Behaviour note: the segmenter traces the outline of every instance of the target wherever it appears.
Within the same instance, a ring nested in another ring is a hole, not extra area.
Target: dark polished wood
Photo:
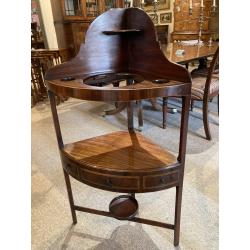
[[[175,225],[134,217],[134,213],[128,219],[132,221],[173,229],[175,246],[179,245],[181,201],[184,171],[188,122],[191,87],[191,78],[189,72],[183,67],[168,60],[163,54],[157,41],[153,24],[149,16],[142,10],[134,8],[126,9],[113,9],[96,18],[90,26],[86,36],[86,43],[81,45],[81,49],[78,55],[69,61],[49,69],[45,77],[50,100],[52,113],[62,162],[72,215],[73,222],[76,223],[75,210],[117,218],[117,214],[83,207],[75,205],[69,180],[70,176],[85,184],[101,189],[116,192],[127,192],[134,198],[134,193],[151,192],[175,187],[177,190],[175,216]],[[86,100],[114,102],[127,102],[129,107],[128,112],[132,113],[132,102],[160,97],[176,96],[183,100],[179,142],[179,151],[177,157],[140,134],[133,131],[131,119],[128,132],[116,132],[67,144],[63,144],[57,112],[55,98],[55,94]],[[121,80],[127,80],[127,86],[121,86],[111,83]],[[140,32],[117,32],[117,30],[140,30]],[[115,31],[108,34],[102,31]],[[124,210],[118,216],[126,214]]]
[[[215,54],[216,50],[218,47],[218,42],[212,42],[212,46],[208,46],[208,43],[204,43],[204,45],[203,46],[197,45],[189,46],[191,45],[184,45],[180,43],[168,43],[167,45],[161,44],[161,48],[164,54],[170,61],[178,63],[184,65],[188,68],[189,61],[190,62],[192,62],[199,59],[200,63],[199,67],[202,66],[201,64],[207,57],[212,56]],[[156,99],[150,99],[150,101],[154,110],[162,110],[163,114],[163,128],[166,128],[166,116],[169,109],[167,107],[166,103],[163,102],[164,105],[162,107],[156,103]],[[125,109],[128,106],[125,104],[121,104],[115,109],[113,109],[105,112],[107,116],[108,115],[113,115],[118,113]],[[138,115],[139,125],[139,130],[142,130],[143,126],[142,113],[142,107],[140,103]],[[185,51],[186,52],[182,55],[178,55],[177,56],[176,51],[180,49]]]
[[[117,197],[116,197],[110,202],[109,209],[110,212],[113,216],[114,217],[120,220],[128,220],[134,218],[138,210],[138,203],[137,201],[133,196],[129,195],[121,195]]]
[[[142,218],[135,217],[128,220],[131,221],[132,221],[145,224],[151,225],[164,228],[170,229],[174,230],[174,225],[168,223],[164,223],[156,221],[146,219]],[[77,211],[87,212],[88,213],[100,215],[109,217],[113,217],[113,216],[110,212],[93,209],[79,206],[74,206],[74,209]]]
[[[86,0],[71,1],[71,5],[73,4],[74,8],[71,6],[70,11],[66,11],[69,7],[66,0],[52,0],[51,3],[52,11],[55,27],[59,49],[60,48],[66,47],[72,50],[73,55],[76,55],[80,49],[81,43],[84,43],[86,35],[87,30],[92,22],[96,17],[104,12],[109,8],[117,8],[124,7],[124,1],[118,0],[113,1],[114,5],[110,6],[112,1],[107,1],[101,0],[90,2]],[[93,9],[95,6],[95,10]]]
[[[40,48],[44,49],[45,47],[44,41],[42,37],[41,32],[38,31],[38,27],[36,22],[32,23],[31,24],[31,48],[36,49],[42,49]]]
[[[138,122],[139,128],[138,126],[139,131],[141,131],[143,127],[143,118],[142,105],[142,101],[140,100],[141,101],[137,101],[138,113],[137,111],[138,115]]]
[[[203,46],[197,45],[184,45],[181,43],[170,43],[166,45],[162,45],[161,48],[164,54],[170,61],[181,64],[185,64],[202,58],[206,58],[214,55],[219,45],[218,42],[212,42],[212,46],[208,46],[208,43],[204,43],[204,45]],[[182,55],[177,55],[176,52],[178,50],[184,50],[184,54]]]
[[[65,170],[80,181],[92,186],[108,190],[115,190],[118,192],[144,192],[161,190],[178,183],[179,169],[179,164],[175,156],[153,143],[139,134],[132,132],[117,132],[78,142],[71,144],[65,145],[63,150],[64,154],[63,158],[66,163],[64,166]]]
[[[203,77],[205,76],[206,78],[208,71],[206,65],[202,65],[201,63],[207,60],[207,57],[214,56],[214,55],[218,49],[219,43],[217,42],[212,42],[212,44],[208,46],[208,43],[203,43],[205,44],[201,46],[199,45],[184,45],[181,43],[170,43],[166,46],[161,46],[162,50],[167,58],[172,61],[181,64],[188,66],[188,63],[197,60],[200,62],[199,69],[202,69],[196,72],[196,75],[201,73],[202,71],[203,73]],[[163,112],[163,121],[162,126],[165,130],[167,123],[166,119],[167,113],[167,105],[166,100],[163,99],[162,114]],[[206,117],[205,116],[204,121],[204,123],[205,131],[209,130],[208,124],[205,120],[208,121]],[[184,50],[184,54],[182,55],[177,55],[176,52],[178,50]],[[191,101],[191,111],[193,110],[193,106],[194,100],[196,98],[192,98]],[[207,109],[208,103],[204,105],[204,109]],[[207,138],[209,138],[208,131],[206,133],[208,135]],[[205,83],[205,80],[202,81]]]
[[[45,84],[44,79],[45,72],[50,68],[54,66],[62,63],[68,60],[69,58],[69,50],[67,49],[38,49],[34,50],[31,50],[31,89],[32,101],[32,105],[35,105],[37,102],[42,101],[47,97],[47,93]],[[57,103],[64,100],[64,98],[60,97],[62,98],[57,98]]]
[[[216,8],[214,13],[212,10],[212,6],[213,0],[204,0],[204,6],[203,10],[201,10],[201,0],[192,0],[192,7],[191,14],[189,9],[190,5],[190,0],[175,0],[174,3],[173,12],[174,16],[173,31],[171,34],[171,41],[190,40],[198,39],[200,27],[200,16],[202,11],[203,11],[202,33],[201,39],[204,41],[208,41],[212,37],[215,41],[218,37],[219,33],[219,0],[216,0]]]
[[[43,68],[38,58],[31,58],[31,93],[32,105],[33,107],[36,103],[45,99],[47,95],[46,87],[44,83],[43,76]]]
[[[168,27],[170,26],[166,25],[156,25],[155,27],[157,35],[158,41],[162,44],[167,44],[168,42]]]
[[[177,57],[174,52],[178,49],[179,45],[171,48],[172,50],[174,60],[178,60],[180,62],[185,62],[190,61],[194,58],[197,59],[202,58],[213,55],[213,59],[211,63],[209,68],[203,68],[199,69],[199,68],[192,71],[192,75],[193,79],[192,78],[191,101],[191,112],[193,109],[194,101],[201,101],[203,104],[202,109],[203,121],[206,138],[208,140],[212,139],[210,130],[209,126],[208,109],[209,103],[213,97],[218,97],[217,106],[219,115],[219,50],[218,43],[214,43],[212,47],[206,47],[202,46],[203,50],[196,54],[194,53],[198,46],[180,46],[184,49],[186,47],[190,49],[186,51],[191,54],[185,54],[182,59]],[[166,108],[163,99],[163,128],[166,128]]]
[[[218,106],[218,115],[219,113],[219,49],[218,47],[209,68],[207,69],[195,70],[192,72],[193,82],[191,92],[191,98],[192,102],[197,101],[201,101],[203,105],[202,108],[203,120],[204,128],[207,140],[211,140],[212,139],[210,130],[209,126],[208,109],[209,103],[214,97],[218,96],[217,104]]]
[[[120,87],[114,87],[110,86],[102,87],[93,87],[89,85],[84,84],[80,78],[76,80],[69,81],[53,80],[47,80],[46,83],[48,89],[58,94],[80,99],[87,100],[101,101],[110,102],[123,102],[134,101],[144,99],[150,99],[159,97],[163,97],[168,95],[172,95],[175,93],[177,97],[187,94],[189,90],[190,84],[181,83],[175,82],[163,84],[155,84],[151,82],[147,81],[128,86]]]
[[[167,124],[167,102],[168,100],[165,96],[163,99],[162,109],[163,115],[163,129],[165,129]]]
[[[140,75],[146,80],[153,81],[157,79],[164,79],[167,77],[172,80],[186,82],[190,82],[190,77],[186,70],[181,66],[169,62],[161,51],[155,36],[155,29],[153,24],[150,19],[145,19],[145,13],[139,11],[135,8],[130,8],[126,9],[120,9],[112,10],[98,17],[93,21],[86,34],[86,39],[85,44],[82,44],[78,55],[67,63],[57,66],[47,73],[46,78],[48,80],[60,79],[69,76],[84,79],[99,72],[103,74],[111,73],[127,72]],[[127,29],[136,29],[143,30],[142,34],[137,32],[132,36],[130,33],[122,35],[106,35],[102,31],[109,30],[125,29],[125,24]],[[101,19],[102,23],[97,29],[94,24],[99,24]],[[121,20],[128,16],[126,24]],[[128,41],[125,49],[123,43]],[[144,16],[145,21],[141,23],[140,22]],[[133,15],[135,11],[139,12]],[[88,63],[85,62],[88,57]],[[148,49],[149,43],[151,48]],[[129,58],[134,59],[129,61]]]

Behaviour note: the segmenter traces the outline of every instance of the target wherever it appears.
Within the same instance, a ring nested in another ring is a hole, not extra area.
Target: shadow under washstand
[[[158,246],[154,242],[151,238],[149,234],[145,232],[141,224],[137,223],[134,226],[130,224],[132,222],[127,222],[129,223],[125,225],[119,226],[112,232],[111,236],[107,239],[88,234],[82,233],[75,230],[75,226],[72,226],[67,234],[63,243],[61,249],[72,249],[68,246],[72,245],[70,243],[77,237],[84,239],[88,239],[99,242],[98,244],[90,248],[82,248],[80,249],[97,250],[130,250],[134,249],[149,250],[159,250]],[[172,248],[175,249],[181,249],[179,248]]]

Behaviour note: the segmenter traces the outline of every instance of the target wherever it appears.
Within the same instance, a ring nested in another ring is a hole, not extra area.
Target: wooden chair
[[[44,75],[43,69],[39,59],[37,58],[31,58],[31,90],[32,102],[32,106],[33,106],[38,102],[44,100],[47,96],[46,85],[45,87],[43,75]]]
[[[211,135],[209,127],[208,114],[208,109],[209,103],[213,97],[218,96],[218,114],[219,112],[219,69],[218,65],[219,55],[219,47],[214,56],[209,68],[196,69],[192,71],[191,76],[192,74],[192,78],[191,101],[191,110],[193,110],[193,105],[194,101],[201,101],[203,104],[203,118],[204,128],[207,140],[211,140]],[[167,100],[166,96],[163,100],[163,106],[162,110],[163,114],[163,126],[164,130],[166,128],[167,106]]]
[[[191,101],[191,110],[193,110],[193,105],[194,101],[201,101],[203,104],[202,108],[204,128],[207,140],[211,140],[211,134],[209,126],[208,111],[209,102],[211,101],[213,97],[218,96],[217,106],[218,108],[218,115],[219,113],[219,70],[218,66],[219,54],[219,48],[218,48],[208,69],[208,70],[204,69],[195,71],[192,72],[192,78]]]
[[[44,49],[45,47],[44,42],[41,36],[41,34],[38,30],[38,27],[36,21],[35,23],[31,23],[31,48],[36,49]]]
[[[32,102],[32,106],[34,106],[37,102],[42,101],[46,98],[47,98],[47,94],[46,87],[44,81],[44,76],[47,71],[52,67],[56,65],[60,64],[68,60],[69,58],[69,53],[68,49],[57,49],[53,50],[45,49],[39,49],[37,50],[31,50],[31,90]],[[63,98],[59,99],[58,97],[57,99],[57,103],[60,103],[60,101],[63,101]]]
[[[126,9],[112,9],[101,15],[92,22],[86,34],[86,43],[82,44],[78,55],[70,61],[50,69],[45,76],[57,139],[68,195],[72,216],[73,224],[77,223],[76,211],[79,211],[147,224],[174,230],[174,246],[179,245],[181,206],[185,161],[188,118],[191,88],[191,77],[187,70],[181,66],[168,61],[162,53],[156,40],[154,26],[149,16],[143,11],[137,8],[130,8]],[[128,131],[120,131],[70,143],[64,145],[61,133],[55,98],[56,94],[85,100],[111,102],[126,102],[128,107]],[[182,99],[182,114],[179,141],[179,152],[177,157],[133,130],[133,112],[132,103],[144,99],[150,99],[174,95]],[[135,193],[151,192],[176,187],[176,195],[174,224],[165,223],[137,217],[138,202],[135,197]],[[128,195],[121,195],[110,201],[109,212],[85,207],[75,204],[70,181],[70,176],[81,182],[93,187],[114,192],[128,193]],[[109,85],[101,87],[96,83],[118,81],[125,78],[128,84],[122,87]],[[157,79],[168,79],[168,83],[157,83]]]

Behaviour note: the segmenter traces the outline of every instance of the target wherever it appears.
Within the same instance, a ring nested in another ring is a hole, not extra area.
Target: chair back
[[[207,78],[206,80],[204,92],[204,100],[205,98],[209,99],[210,95],[210,88],[211,82],[214,76],[213,73],[214,75],[215,68],[218,64],[219,60],[219,47],[218,47],[213,57],[213,59],[208,70]],[[218,78],[217,76],[216,78]]]
[[[41,101],[47,97],[47,92],[46,87],[44,81],[44,76],[47,71],[51,68],[64,62],[68,60],[69,56],[69,50],[67,49],[57,49],[53,50],[43,49],[39,49],[37,50],[32,50],[31,53],[31,83],[32,105],[34,105],[38,102]]]

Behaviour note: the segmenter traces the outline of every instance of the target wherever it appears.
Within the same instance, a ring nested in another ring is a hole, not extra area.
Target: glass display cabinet
[[[104,12],[112,8],[115,8],[124,7],[124,2],[120,0],[61,0],[62,7],[64,19],[69,20],[82,20],[80,19],[88,20],[92,20]]]
[[[64,0],[63,3],[63,7],[64,13],[66,17],[72,17],[79,16],[81,17],[83,13],[82,10],[82,5],[80,0]]]
[[[91,22],[98,16],[104,12],[112,8],[121,8],[126,6],[127,0],[126,3],[122,0],[55,0],[51,1],[52,7],[52,11],[54,16],[55,22],[55,26],[58,39],[58,44],[59,48],[66,48],[70,49],[72,56],[76,55],[78,53],[81,43],[85,43],[85,35],[88,28]],[[59,16],[58,10],[62,10]]]

